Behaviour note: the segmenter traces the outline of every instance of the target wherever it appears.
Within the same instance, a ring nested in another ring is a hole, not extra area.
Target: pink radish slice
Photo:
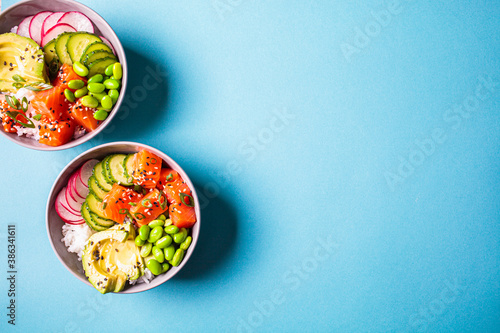
[[[85,199],[88,193],[88,191],[85,187],[81,186],[80,182],[79,173],[77,172],[75,172],[72,177],[71,185],[72,189],[72,191],[75,195],[75,197],[77,197]]]
[[[56,211],[63,221],[67,222],[78,223],[82,218],[75,215],[70,212],[62,203],[65,199],[66,188],[63,188],[59,193],[55,201],[55,207]]]
[[[99,36],[103,42],[109,46],[112,50],[115,55],[116,53],[113,46],[112,45],[104,36]]]
[[[80,170],[80,177],[81,183],[87,187],[88,187],[88,179],[92,176],[94,167],[99,161],[95,159],[90,159],[92,160],[89,160],[83,164]]]
[[[85,221],[86,220],[82,219],[76,222],[65,221],[66,224],[75,225],[80,225],[85,223]]]
[[[67,191],[69,195],[74,201],[78,201],[77,198],[80,198],[77,193],[73,190],[74,177],[74,173],[70,178],[68,182],[67,188],[66,192]]]
[[[58,20],[66,13],[64,12],[56,12],[46,17],[42,25],[42,37],[54,26],[58,23]]]
[[[29,16],[27,17],[21,21],[18,27],[17,34],[21,36],[30,38],[29,29],[30,24],[32,19],[34,16]]]
[[[64,23],[68,24],[72,26],[78,31],[83,31],[91,33],[94,33],[94,30],[93,25],[91,21],[88,17],[81,13],[80,12],[72,11],[73,12],[68,12],[63,15],[58,21],[58,24]]]
[[[69,193],[71,191],[70,188],[66,187],[66,192],[65,197],[70,209],[72,209],[74,214],[82,216],[81,215],[80,211],[82,203],[77,202],[79,201],[73,200],[73,199]]]
[[[60,24],[58,23],[50,29],[47,32],[43,37],[41,45],[43,47],[53,39],[55,38],[60,34],[66,32],[76,32],[76,29],[71,26],[67,24]]]
[[[34,16],[30,23],[29,29],[30,37],[38,44],[40,44],[42,40],[42,27],[43,23],[46,18],[47,17],[53,13],[48,11],[44,11],[39,13]]]

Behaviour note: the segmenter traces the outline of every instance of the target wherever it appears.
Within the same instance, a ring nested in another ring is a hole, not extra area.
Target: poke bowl
[[[140,143],[128,142],[114,142],[92,148],[73,159],[61,172],[52,186],[46,206],[46,226],[50,243],[58,259],[76,278],[102,292],[136,293],[151,289],[167,281],[180,271],[189,259],[197,243],[200,227],[200,207],[195,189],[188,176],[174,160],[159,150]]]
[[[70,148],[80,145],[100,133],[111,121],[118,111],[123,100],[126,89],[128,72],[125,52],[116,34],[106,21],[94,11],[84,5],[72,0],[25,0],[12,5],[0,14],[0,108],[1,134],[10,140],[22,146],[33,149],[50,151]]]

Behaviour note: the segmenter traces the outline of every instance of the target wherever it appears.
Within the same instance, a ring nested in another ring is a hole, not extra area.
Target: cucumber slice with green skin
[[[125,176],[124,161],[128,156],[124,154],[115,154],[108,160],[106,165],[107,173],[110,174],[112,180],[117,183],[121,185],[128,186],[133,185],[132,181]]]
[[[46,64],[48,64],[50,65],[53,60],[54,59],[58,59],[57,54],[55,48],[56,43],[56,39],[54,39],[47,44],[46,44],[43,50]]]
[[[98,36],[85,32],[76,32],[67,40],[66,47],[68,53],[73,63],[74,62],[79,61],[87,48],[91,44],[95,42],[103,42]]]
[[[127,155],[123,162],[124,174],[126,179],[130,181],[132,184],[133,178],[132,174],[135,154],[130,154],[128,155]]]
[[[102,58],[88,64],[89,72],[88,77],[92,77],[93,75],[100,74],[105,74],[105,70],[108,66],[117,62],[116,57],[105,57],[107,58]]]
[[[91,193],[93,193],[98,201],[102,202],[105,196],[108,192],[99,187],[99,185],[94,175],[93,175],[89,178],[88,185],[90,194]]]
[[[106,157],[102,162],[103,171],[102,172],[107,183],[112,186],[115,182],[112,179],[108,169],[106,166],[108,162],[108,160],[114,155],[110,155]]]
[[[66,44],[68,40],[74,33],[72,32],[67,32],[60,34],[57,38],[55,44],[55,48],[57,56],[60,62],[64,64],[72,65],[72,61],[70,56],[66,48]]]
[[[112,189],[112,185],[108,184],[104,175],[103,161],[100,161],[94,168],[93,175],[95,178],[99,187],[103,190],[105,191],[109,191]]]
[[[96,231],[102,231],[107,229],[107,227],[104,227],[97,224],[93,221],[90,214],[90,210],[88,205],[85,201],[81,208],[81,214],[87,225],[92,229]]]
[[[113,226],[116,222],[112,220],[108,219],[102,218],[96,214],[91,211],[90,214],[91,218],[93,221],[95,223],[100,226],[105,228],[109,228]]]
[[[91,63],[99,59],[109,57],[117,59],[114,54],[107,51],[101,50],[97,50],[87,54],[83,57],[84,59],[82,63],[87,66]]]
[[[102,209],[103,204],[96,199],[96,197],[92,194],[90,192],[85,201],[87,204],[89,208],[90,212],[95,214],[102,218],[106,219],[106,217],[103,208]]]
[[[112,53],[113,53],[112,49],[106,44],[103,42],[94,42],[87,46],[82,55],[79,61],[83,63],[85,56],[95,51],[106,51]]]

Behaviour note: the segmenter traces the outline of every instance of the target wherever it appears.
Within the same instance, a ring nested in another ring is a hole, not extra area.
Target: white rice
[[[129,280],[130,285],[145,283],[149,284],[155,277],[153,273],[147,268],[145,268],[143,276],[136,280]]]
[[[10,32],[15,33],[17,33],[18,27],[19,26],[13,26],[15,27],[11,28]]]
[[[62,233],[64,238],[60,240],[64,243],[67,248],[68,252],[75,253],[78,255],[78,260],[81,261],[82,252],[87,242],[91,235],[95,233],[89,226],[85,223],[78,225],[73,225],[65,223],[62,228]]]

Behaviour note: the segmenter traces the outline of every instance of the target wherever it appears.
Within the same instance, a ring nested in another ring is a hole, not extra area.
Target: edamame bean
[[[69,88],[74,90],[81,89],[85,84],[83,80],[72,80],[68,82],[68,86]]]
[[[87,95],[81,98],[82,105],[86,106],[84,107],[96,108],[99,104],[98,100],[95,98],[89,95]]]
[[[165,221],[166,219],[165,215],[163,214],[162,214],[156,219],[160,220]]]
[[[172,239],[169,235],[165,235],[165,236],[159,239],[156,243],[156,245],[157,247],[162,249],[167,247],[172,244]]]
[[[177,233],[173,235],[173,239],[175,243],[179,244],[183,242],[186,239],[188,232],[186,228],[181,228],[180,232]]]
[[[152,248],[153,245],[150,243],[146,243],[141,247],[140,254],[143,258],[144,258],[148,256],[151,252]]]
[[[190,236],[188,236],[180,246],[181,249],[186,250],[188,249],[191,244],[192,240],[192,237]]]
[[[166,219],[164,223],[164,226],[167,227],[171,225],[172,224],[172,220],[170,219]]]
[[[108,91],[108,94],[112,99],[115,104],[119,97],[119,94],[118,90],[114,89],[112,89]]]
[[[106,80],[105,80],[103,84],[104,84],[107,89],[118,89],[120,85],[119,81],[114,79],[108,79]]]
[[[113,106],[113,102],[110,96],[106,95],[102,97],[101,102],[102,107],[106,110],[111,110]]]
[[[89,72],[88,68],[78,61],[73,63],[73,69],[77,75],[84,77],[86,77],[89,73]]]
[[[87,87],[83,87],[83,88],[76,90],[74,94],[76,98],[80,98],[88,94],[88,90]]]
[[[160,263],[157,260],[153,259],[149,259],[146,263],[147,268],[155,275],[158,275],[162,273],[162,267]]]
[[[108,76],[114,75],[113,74],[113,64],[112,64],[108,66],[107,66],[105,70],[105,74]]]
[[[96,120],[103,121],[107,118],[108,114],[109,113],[104,110],[97,110],[93,115]]]
[[[166,260],[171,261],[173,258],[176,250],[174,246],[175,245],[170,245],[164,249],[164,255]]]
[[[145,243],[145,239],[144,241],[141,237],[140,239],[140,235],[136,235],[138,236],[135,239],[135,244],[138,246],[143,246]]]
[[[184,256],[184,252],[186,252],[182,249],[180,248],[178,249],[177,249],[175,253],[171,262],[172,266],[177,267],[181,262]]]
[[[162,265],[162,273],[164,273],[168,271],[170,267],[171,266],[167,263],[165,261]]]
[[[157,219],[155,220],[154,220],[150,222],[148,223],[150,224],[148,224],[150,228],[154,228],[158,226],[163,226],[163,223],[165,223],[161,220]]]
[[[87,84],[94,83],[99,83],[103,82],[103,76],[100,74],[96,74],[90,78],[87,83]]]
[[[107,96],[107,94],[103,92],[104,93],[99,93],[89,92],[89,95],[95,98],[98,102],[102,102],[101,101],[104,96]]]
[[[178,227],[173,225],[168,225],[170,226],[165,227],[165,232],[168,234],[175,234],[179,232],[179,228]]]
[[[150,232],[150,227],[148,225],[144,225],[139,228],[139,235],[142,240],[146,241],[148,239]]]
[[[72,91],[68,89],[65,89],[64,92],[65,97],[69,102],[73,102],[75,101],[75,97]]]
[[[120,63],[118,62],[113,65],[113,77],[116,79],[121,79],[122,77],[122,67]]]
[[[160,226],[159,226],[152,229],[149,235],[148,242],[153,243],[154,243],[162,237],[163,233],[163,228]]]
[[[105,88],[104,84],[100,83],[89,83],[87,86],[88,90],[93,93],[102,93],[105,89]]]
[[[153,246],[152,251],[154,257],[159,263],[163,263],[165,259],[164,257],[164,253],[162,249],[158,248],[157,246]]]

